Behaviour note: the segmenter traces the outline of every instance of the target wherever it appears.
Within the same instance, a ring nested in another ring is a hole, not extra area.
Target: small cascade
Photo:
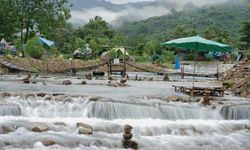
[[[154,119],[179,120],[192,119],[222,119],[219,110],[214,110],[208,107],[202,107],[197,104],[193,104],[175,103],[174,104],[157,101],[153,102],[149,100],[137,100],[123,101],[108,99],[101,99],[97,101],[89,101],[88,98],[74,98],[74,100],[69,102],[57,101],[51,101],[40,99],[24,99],[12,97],[10,101],[7,101],[13,105],[19,106],[21,110],[21,115],[25,117],[43,117],[47,118],[60,117],[71,117],[94,118],[100,118],[109,120],[120,119],[145,119],[149,118]]]
[[[227,105],[222,107],[220,112],[221,112],[222,115],[225,119],[230,120],[237,120],[250,119],[250,104],[240,104],[238,105]]]
[[[0,104],[0,116],[20,116],[21,114],[21,108],[17,105],[2,104]]]

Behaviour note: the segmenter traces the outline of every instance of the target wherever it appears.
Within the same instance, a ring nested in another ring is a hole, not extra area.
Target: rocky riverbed
[[[127,86],[109,86],[107,79],[99,80],[92,79],[92,80],[80,79],[76,77],[64,77],[60,76],[56,77],[44,78],[40,77],[36,78],[36,83],[24,84],[22,80],[25,76],[6,76],[0,79],[0,147],[13,150],[20,149],[30,149],[34,150],[47,149],[76,149],[103,150],[112,149],[116,150],[126,148],[123,141],[125,132],[127,132],[126,139],[137,143],[132,148],[144,149],[149,150],[153,149],[164,150],[172,149],[179,150],[183,149],[220,150],[228,149],[233,150],[238,149],[245,150],[250,148],[250,99],[237,97],[229,92],[223,98],[217,97],[209,98],[209,101],[203,97],[192,97],[180,93],[176,93],[172,88],[173,84],[183,84],[188,85],[192,84],[188,80],[184,82],[162,81],[136,81],[130,80],[126,81]],[[222,86],[220,82],[211,80],[194,83],[200,86]],[[128,133],[125,125],[131,125],[133,130]],[[72,84],[62,85],[64,80],[70,80]],[[87,84],[80,84],[85,80]],[[132,143],[125,143],[129,145]]]

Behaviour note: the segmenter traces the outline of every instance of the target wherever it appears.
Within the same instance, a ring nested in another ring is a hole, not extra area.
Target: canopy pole
[[[196,41],[195,45],[196,49],[195,47],[196,50],[194,51],[194,58],[195,56],[194,61],[194,65],[193,76],[192,89],[192,95],[194,95],[194,83],[195,77],[196,63],[196,58],[197,60],[196,55],[196,51],[198,49],[198,45]]]

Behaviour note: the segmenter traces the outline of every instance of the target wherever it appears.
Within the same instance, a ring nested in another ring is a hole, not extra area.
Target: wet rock
[[[34,132],[41,132],[48,131],[49,128],[47,124],[39,122],[34,122],[33,121],[31,130]]]
[[[109,81],[113,80],[113,77],[112,76],[108,76],[108,80],[111,80]]]
[[[151,76],[148,81],[153,81],[153,78]]]
[[[44,98],[44,100],[52,100],[52,96],[50,95],[45,95]]]
[[[71,85],[73,83],[69,80],[65,80],[61,83],[64,85]]]
[[[28,84],[30,83],[30,80],[28,79],[23,79],[23,83]]]
[[[65,97],[64,99],[63,97],[63,102],[71,102],[75,100],[71,97]]]
[[[208,96],[206,96],[202,98],[199,102],[201,104],[205,106],[211,105],[210,100],[212,99]]]
[[[87,80],[92,80],[92,74],[90,73],[88,74],[85,75],[85,76]]]
[[[11,93],[7,92],[3,92],[2,94],[1,92],[1,97],[5,98],[6,97],[11,97]]]
[[[36,97],[36,95],[31,93],[27,93],[29,94],[25,94],[25,98],[28,99],[29,97],[34,98]]]
[[[77,125],[77,127],[81,127],[86,128],[93,129],[91,125],[86,124],[86,123],[79,122],[75,125]]]
[[[115,87],[119,87],[119,84],[116,82],[108,82],[108,86]]]
[[[224,102],[219,101],[218,104],[223,105],[224,105]]]
[[[4,134],[7,134],[11,132],[14,132],[15,130],[15,128],[11,126],[7,126],[3,125],[2,127],[1,125],[2,132],[0,133]]]
[[[126,134],[130,134],[133,128],[132,126],[127,124],[127,125],[124,126],[124,131]]]
[[[126,140],[128,140],[132,139],[133,136],[132,133],[128,133],[130,134],[123,134],[123,138]]]
[[[121,79],[120,82],[121,83],[123,84],[127,82],[127,80],[125,79]]]
[[[55,122],[54,125],[61,126],[65,126],[67,125],[63,122]]]
[[[163,78],[163,81],[169,81],[169,78],[167,74],[165,74]]]
[[[87,135],[93,134],[93,129],[89,128],[79,127],[79,132],[78,130],[79,134],[89,134]]]
[[[64,101],[62,100],[68,96],[62,95],[57,95],[59,96],[54,96],[54,100],[57,101]]]
[[[178,97],[176,96],[169,96],[166,98],[170,101],[178,101]]]
[[[90,101],[97,101],[101,99],[103,97],[95,96],[94,97],[90,97],[89,100]]]
[[[83,81],[85,80],[81,81],[82,86],[83,85],[87,84],[87,81]]]
[[[39,97],[45,97],[47,95],[44,93],[37,93],[36,95]]]
[[[56,142],[52,140],[48,139],[45,139],[42,141],[43,145],[48,146],[50,146],[56,144]]]
[[[126,125],[124,126],[124,130],[125,134],[124,132],[122,142],[124,148],[137,149],[138,149],[138,146],[137,142],[136,142],[132,140],[131,140],[133,136],[131,132],[133,128],[131,125]]]
[[[136,149],[134,150],[138,149],[138,145],[137,142],[136,142],[132,140],[124,140],[123,138],[122,143],[123,141],[123,147],[125,148],[127,148]]]

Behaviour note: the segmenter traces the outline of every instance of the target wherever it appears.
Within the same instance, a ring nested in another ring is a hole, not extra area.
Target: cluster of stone
[[[224,75],[222,79],[223,81],[223,86],[228,89],[232,91],[235,95],[239,96],[246,97],[250,98],[250,81],[249,83],[250,77],[250,62],[248,61],[244,61],[246,62],[243,62],[234,66],[232,69],[224,73]]]
[[[123,138],[122,143],[124,148],[138,149],[138,145],[135,141],[131,140],[133,136],[131,132],[133,128],[131,125],[125,125],[124,130]]]

